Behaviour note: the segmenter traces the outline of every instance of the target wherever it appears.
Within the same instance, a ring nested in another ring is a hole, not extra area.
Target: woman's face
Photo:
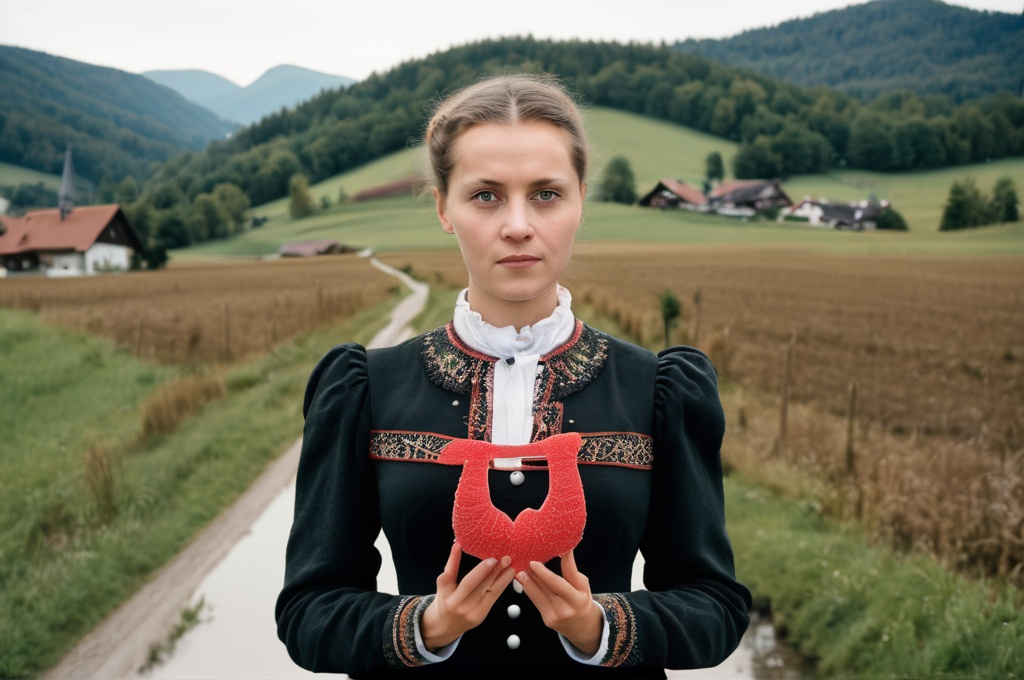
[[[465,130],[453,145],[454,168],[450,176],[447,197],[434,190],[438,214],[443,230],[456,236],[469,273],[469,299],[471,308],[496,327],[512,325],[519,328],[548,317],[557,305],[556,283],[570,261],[575,235],[581,220],[586,185],[580,181],[572,164],[567,133],[551,123],[534,121],[506,125],[480,124]]]

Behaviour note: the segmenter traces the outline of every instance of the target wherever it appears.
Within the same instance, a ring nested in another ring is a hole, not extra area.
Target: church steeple
[[[74,174],[72,162],[72,148],[70,142],[66,148],[59,200],[60,217],[62,221],[71,213],[74,208]]]

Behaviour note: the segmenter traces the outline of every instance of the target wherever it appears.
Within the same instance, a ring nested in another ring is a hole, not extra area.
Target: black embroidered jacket
[[[442,662],[428,664],[416,649],[413,623],[429,602],[453,540],[450,516],[461,468],[437,463],[438,452],[453,438],[490,439],[494,359],[464,346],[450,324],[392,348],[367,351],[353,343],[333,348],[312,372],[305,401],[306,426],[297,483],[295,519],[288,547],[285,584],[277,605],[278,632],[296,663],[311,670],[348,673],[354,677],[457,676],[664,677],[663,669],[715,666],[733,651],[746,627],[751,596],[735,579],[731,548],[726,535],[719,454],[725,426],[712,365],[699,350],[677,347],[656,355],[578,323],[572,340],[542,358],[535,387],[533,440],[568,431],[580,432],[584,441],[578,460],[587,502],[587,525],[575,556],[609,622],[609,645],[599,667],[574,662],[525,596],[508,587],[481,626],[464,634],[452,657]],[[493,504],[513,518],[526,507],[539,507],[547,494],[547,469],[528,465],[513,485],[509,470],[491,470],[489,482]],[[373,544],[381,527],[390,541],[400,594],[377,593],[376,578],[381,559]],[[644,590],[631,591],[631,569],[638,549],[645,557]],[[478,561],[464,554],[461,569],[464,574]],[[515,650],[507,643],[513,634],[520,642]]]

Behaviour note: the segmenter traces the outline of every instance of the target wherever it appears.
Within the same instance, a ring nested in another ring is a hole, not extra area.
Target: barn
[[[0,266],[9,274],[33,273],[48,276],[74,276],[113,271],[124,271],[130,268],[133,254],[142,251],[141,242],[118,204],[47,209],[31,211],[20,217],[0,216]]]
[[[687,184],[683,181],[669,178],[662,178],[654,188],[639,200],[638,204],[645,207],[662,208],[679,208],[698,209],[706,204],[708,199],[700,189]]]

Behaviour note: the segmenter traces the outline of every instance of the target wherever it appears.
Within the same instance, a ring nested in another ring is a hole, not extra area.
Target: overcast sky
[[[164,69],[200,69],[214,72],[244,86],[275,65],[290,64],[357,79],[452,46],[487,38],[531,34],[537,38],[656,42],[706,37],[727,37],[736,33],[855,4],[857,0],[532,0],[477,2],[462,0],[172,0],[0,0],[0,44],[24,47],[93,64],[135,72]],[[1023,0],[950,0],[949,4],[1020,14]]]

